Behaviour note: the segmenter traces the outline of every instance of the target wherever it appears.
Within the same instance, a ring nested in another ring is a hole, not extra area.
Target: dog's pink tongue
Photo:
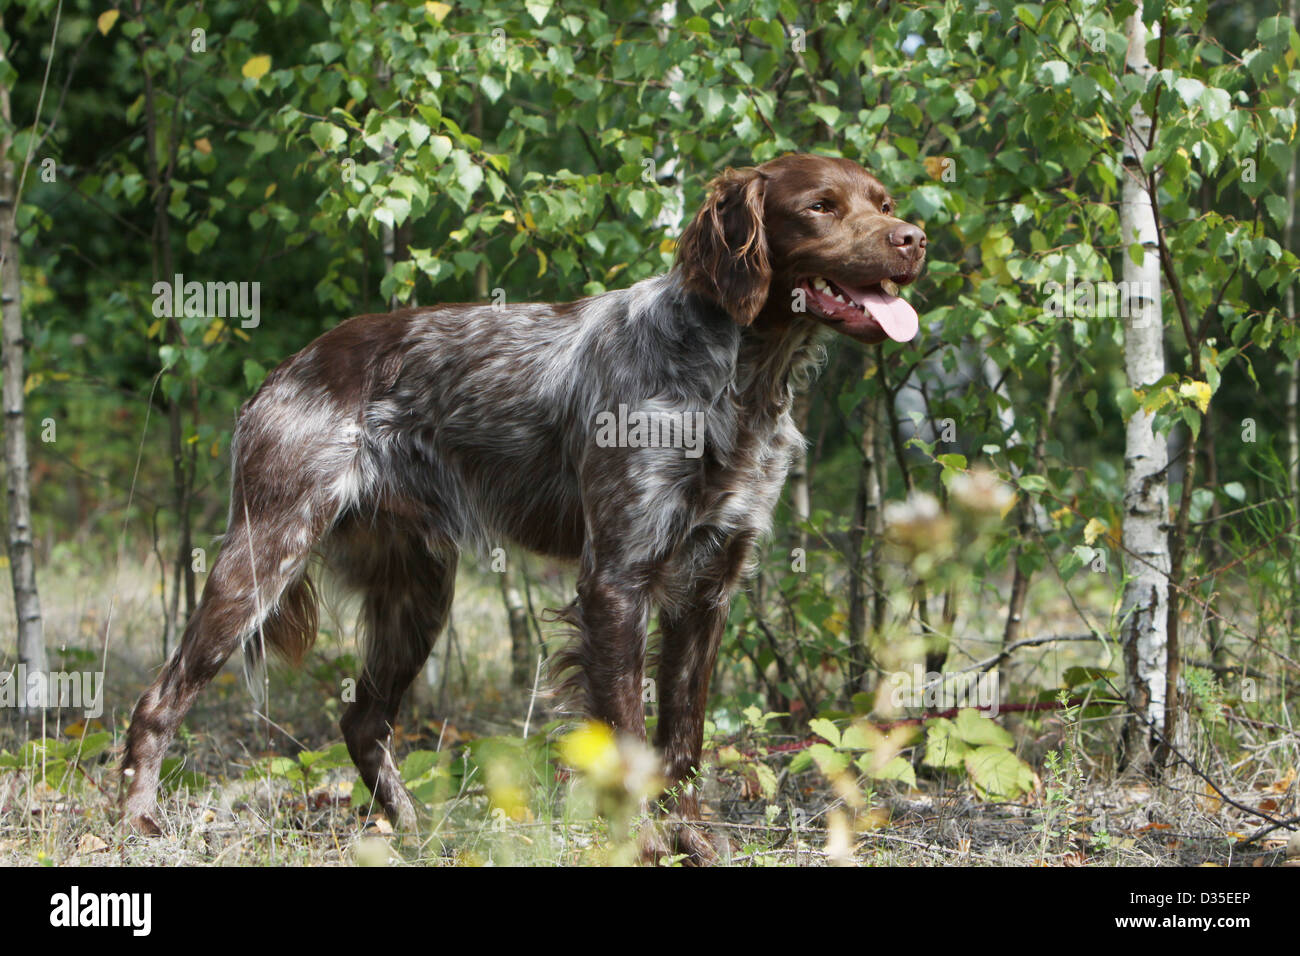
[[[904,342],[910,341],[917,335],[919,328],[919,318],[914,308],[902,298],[888,294],[879,287],[874,287],[867,289],[855,288],[841,284],[841,288],[875,320],[886,334],[895,341]]]

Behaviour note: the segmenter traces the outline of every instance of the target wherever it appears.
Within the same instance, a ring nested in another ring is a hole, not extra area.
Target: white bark
[[[1168,581],[1170,558],[1166,525],[1168,511],[1167,442],[1153,431],[1151,416],[1139,408],[1126,425],[1123,539],[1126,585],[1121,606],[1122,640],[1126,654],[1129,704],[1155,727],[1163,727],[1167,685],[1166,668]],[[1124,142],[1124,172],[1120,211],[1124,282],[1137,283],[1142,296],[1134,306],[1124,337],[1128,387],[1140,390],[1165,374],[1156,224],[1141,164],[1151,132],[1151,120],[1136,106]],[[1140,3],[1128,22],[1127,68],[1145,75],[1153,70],[1145,55],[1146,32]],[[1127,248],[1136,241],[1146,250],[1141,264],[1135,264]],[[1145,727],[1136,729],[1130,740],[1151,737]]]
[[[16,211],[20,187],[10,155],[13,144],[9,88],[0,86],[0,203],[0,302],[2,306],[4,445],[7,504],[7,539],[17,624],[17,659],[29,675],[48,671],[39,598],[35,578],[24,402],[25,364],[18,247],[16,233]],[[20,700],[26,701],[25,688],[18,687]],[[4,51],[0,48],[0,65],[5,61]]]
[[[654,226],[666,229],[675,234],[682,227],[685,207],[684,186],[680,176],[679,159],[676,154],[667,154],[662,143],[657,143],[654,150],[655,176],[658,183],[673,183],[667,188],[662,190],[662,206],[654,221]],[[677,7],[675,0],[669,0],[658,7],[651,15],[661,41],[667,44],[670,30],[676,29]],[[680,67],[674,66],[669,68],[665,76],[669,89],[669,103],[673,110],[680,113],[684,106],[680,88],[683,81],[683,74]]]

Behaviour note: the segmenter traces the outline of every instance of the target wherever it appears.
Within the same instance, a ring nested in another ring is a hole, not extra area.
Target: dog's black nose
[[[927,238],[923,230],[916,226],[904,223],[893,228],[888,235],[889,242],[893,245],[906,250],[915,255],[918,251],[926,249]]]

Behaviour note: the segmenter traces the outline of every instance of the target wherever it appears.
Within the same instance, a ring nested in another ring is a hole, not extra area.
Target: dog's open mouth
[[[799,287],[804,291],[807,304],[815,316],[843,332],[866,342],[882,341],[887,338],[906,343],[915,337],[919,329],[918,314],[912,306],[894,293],[895,284],[888,280],[861,287],[852,286],[822,277],[812,277],[799,281]]]

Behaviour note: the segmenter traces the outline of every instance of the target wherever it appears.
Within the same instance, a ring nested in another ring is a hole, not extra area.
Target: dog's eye
[[[887,200],[882,204],[881,209],[882,213],[888,215],[893,212],[894,206],[892,202]]]
[[[824,213],[831,212],[833,207],[829,201],[823,200],[819,200],[809,205],[808,209],[815,212]]]

